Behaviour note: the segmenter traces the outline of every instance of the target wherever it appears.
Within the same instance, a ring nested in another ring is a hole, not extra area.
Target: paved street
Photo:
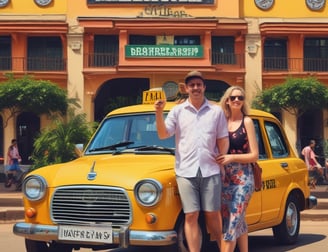
[[[251,233],[249,241],[250,245],[250,252],[261,252],[265,251],[270,252],[288,252],[295,251],[299,252],[318,251],[325,251],[328,246],[328,228],[328,185],[317,186],[317,188],[311,191],[311,194],[318,198],[318,207],[315,209],[307,210],[302,213],[302,219],[299,240],[296,245],[288,246],[278,246],[275,242],[272,235],[272,230],[268,229]],[[12,224],[23,217],[22,197],[21,192],[15,192],[13,188],[5,189],[1,183],[0,186],[0,241],[1,251],[10,252],[21,252],[25,251],[23,238],[13,235],[12,230]],[[154,252],[154,248],[130,248],[123,250],[115,250],[122,252]],[[82,249],[81,252],[87,252],[92,251],[87,249]],[[2,249],[6,247],[6,251]],[[211,252],[212,250],[207,251]]]
[[[298,252],[321,251],[327,251],[328,243],[328,228],[327,230],[328,221],[318,222],[320,221],[311,222],[313,221],[302,221],[299,239],[295,245],[287,246],[281,246],[276,244],[272,235],[271,229],[268,229],[256,232],[250,234],[249,243],[249,251],[252,252]],[[8,252],[21,252],[25,251],[24,244],[24,238],[16,236],[12,234],[12,224],[0,224],[0,243],[1,251]],[[132,248],[128,249],[115,250],[115,252],[157,252],[152,248]],[[81,249],[80,252],[91,252],[91,249]],[[207,252],[214,252],[218,252],[214,250],[209,250]],[[109,252],[108,250],[98,251],[101,252]]]

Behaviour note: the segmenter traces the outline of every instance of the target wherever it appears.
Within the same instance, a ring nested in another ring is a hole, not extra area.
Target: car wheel
[[[287,245],[294,244],[297,240],[299,234],[300,224],[300,214],[299,205],[298,201],[296,197],[292,195],[291,194],[288,198],[285,211],[284,216],[282,223],[274,227],[273,226],[273,231],[274,237],[278,242],[278,243]]]
[[[26,251],[29,252],[59,252],[57,251],[64,252],[72,252],[72,248],[70,246],[58,244],[56,243],[49,243],[40,241],[36,241],[27,239],[25,239],[25,243]]]
[[[25,239],[25,243],[26,251],[29,252],[44,252],[48,251],[48,247],[46,243],[45,242],[30,240],[29,239]]]

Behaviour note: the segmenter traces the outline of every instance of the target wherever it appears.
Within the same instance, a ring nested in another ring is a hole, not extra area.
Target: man
[[[176,105],[169,113],[165,120],[163,116],[163,110],[165,106],[165,100],[159,100],[155,102],[156,120],[156,124],[159,138],[162,139],[175,135],[176,142],[175,167],[176,177],[183,209],[185,214],[185,233],[190,252],[199,252],[200,248],[199,239],[200,235],[198,225],[199,212],[203,209],[205,216],[207,226],[212,238],[216,240],[219,247],[222,233],[222,221],[220,212],[221,204],[221,191],[222,181],[220,175],[220,168],[215,159],[218,154],[226,154],[229,146],[227,123],[225,116],[221,108],[217,105],[208,101],[205,96],[205,83],[202,74],[196,70],[188,73],[185,79],[185,87],[188,94],[188,99],[181,103]]]
[[[310,187],[315,188],[318,178],[323,177],[324,173],[323,167],[320,165],[316,158],[317,157],[314,152],[314,149],[316,144],[315,140],[310,140],[309,145],[303,148],[301,152],[304,157],[304,159],[308,169],[310,178],[311,179],[310,183]]]

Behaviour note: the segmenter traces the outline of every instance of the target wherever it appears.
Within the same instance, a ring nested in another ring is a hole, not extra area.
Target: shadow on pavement
[[[277,244],[273,237],[274,236],[258,236],[260,235],[249,236],[249,251],[256,252],[264,252],[262,251],[271,252],[277,252],[298,251],[295,249],[303,247],[323,240],[326,239],[326,236],[321,234],[300,234],[297,243],[292,245],[281,245]]]

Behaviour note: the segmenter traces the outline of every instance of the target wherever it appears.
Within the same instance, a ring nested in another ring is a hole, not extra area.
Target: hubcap
[[[290,236],[292,236],[296,233],[298,220],[297,209],[296,205],[292,202],[288,205],[288,206],[286,214],[286,223],[288,232]]]

